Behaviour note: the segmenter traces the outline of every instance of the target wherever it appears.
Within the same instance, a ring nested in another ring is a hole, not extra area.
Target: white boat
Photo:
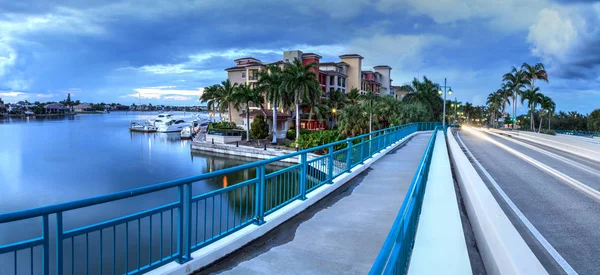
[[[171,120],[161,125],[158,126],[158,132],[164,132],[162,133],[171,132],[180,132],[185,128],[190,126],[192,124],[189,122],[187,122],[183,120]]]
[[[193,136],[193,131],[191,126],[189,127],[187,127],[181,130],[180,135],[181,139],[191,139]]]
[[[141,122],[130,122],[130,131],[135,132],[143,132],[147,133],[156,132],[158,129],[159,128],[155,126],[146,122],[147,123]]]
[[[150,120],[150,123],[151,121],[153,125],[159,127],[165,125],[170,122],[174,120],[172,116],[172,115],[165,113],[161,114],[159,114],[154,120]]]

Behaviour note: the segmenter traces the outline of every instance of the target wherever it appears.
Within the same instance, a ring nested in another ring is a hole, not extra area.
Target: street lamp
[[[443,126],[445,129],[446,123],[446,96],[447,94],[450,95],[452,94],[452,90],[450,86],[447,86],[447,80],[445,77],[444,82],[444,87],[443,85],[444,90],[438,90],[438,94],[440,95],[444,94],[443,100],[444,98],[443,105]]]

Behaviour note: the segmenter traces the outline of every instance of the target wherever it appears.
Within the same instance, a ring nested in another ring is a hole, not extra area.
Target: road
[[[463,129],[458,132],[459,144],[465,145],[475,158],[471,160],[485,182],[492,192],[519,232],[550,274],[600,274],[600,163],[558,150],[534,143],[517,141],[510,137],[501,137],[485,132],[472,129]],[[485,171],[481,170],[478,162]]]

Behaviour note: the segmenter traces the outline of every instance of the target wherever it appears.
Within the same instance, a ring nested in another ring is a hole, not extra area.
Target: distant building
[[[299,50],[291,50],[289,51],[284,51],[282,60],[269,63],[264,63],[260,60],[252,57],[246,57],[233,60],[237,64],[233,67],[227,68],[228,78],[231,83],[250,85],[254,86],[259,79],[259,72],[266,69],[267,65],[277,65],[282,67],[286,64],[292,63],[296,59],[300,60],[304,66],[314,62],[318,67],[312,70],[317,76],[321,88],[323,92],[322,96],[326,96],[330,91],[340,90],[345,93],[349,93],[354,88],[358,89],[361,94],[365,94],[370,90],[381,95],[381,96],[390,94],[396,96],[395,90],[392,89],[391,71],[392,67],[385,65],[374,66],[374,71],[362,71],[363,57],[358,54],[346,54],[339,56],[340,62],[321,62],[322,56],[315,53],[304,53]],[[312,119],[309,124],[307,116],[302,114],[310,112],[310,107],[304,106],[301,111],[301,128],[318,130],[324,128],[324,124]],[[231,120],[239,125],[244,125],[243,117],[240,112],[229,106],[231,113]],[[251,112],[260,109],[255,106],[250,106]],[[272,117],[265,115],[271,126],[272,124]],[[293,123],[294,115],[288,118],[288,123]],[[265,102],[265,108],[271,108],[270,102]],[[279,110],[284,113],[289,110]],[[288,127],[278,127],[278,129],[283,129]]]
[[[52,104],[45,105],[44,108],[46,113],[64,113],[69,110],[63,105],[59,103],[50,103]]]
[[[81,104],[74,106],[73,109],[76,112],[88,112],[93,110],[90,105],[86,104]]]

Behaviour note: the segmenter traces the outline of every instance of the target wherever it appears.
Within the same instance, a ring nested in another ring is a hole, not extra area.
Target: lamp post
[[[443,124],[444,129],[446,125],[446,94],[451,95],[452,93],[451,87],[449,86],[447,86],[447,80],[445,77],[444,82],[444,87],[443,85],[444,90],[438,90],[438,94],[440,95],[444,94],[443,101],[443,120],[442,118]]]

